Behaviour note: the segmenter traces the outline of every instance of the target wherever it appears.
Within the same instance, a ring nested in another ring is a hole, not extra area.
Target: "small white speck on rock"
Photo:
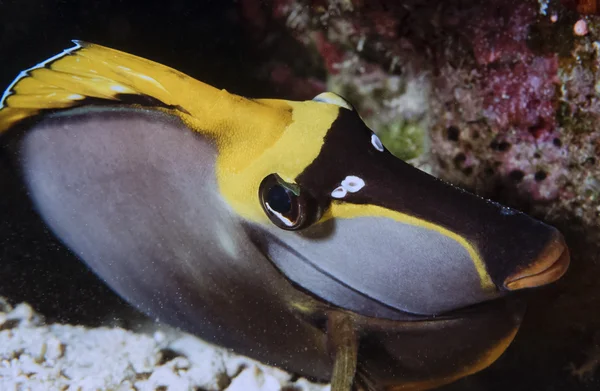
[[[156,331],[153,336],[155,341],[160,344],[166,340],[166,336],[164,332],[160,331]]]

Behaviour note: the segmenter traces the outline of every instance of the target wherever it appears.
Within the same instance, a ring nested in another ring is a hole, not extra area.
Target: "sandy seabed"
[[[248,358],[236,355],[227,350],[207,343],[193,336],[159,325],[150,325],[144,333],[109,327],[89,328],[75,325],[49,324],[25,302],[12,307],[5,298],[0,297],[0,390],[5,391],[95,391],[104,390],[127,391],[199,391],[210,390],[239,391],[329,391],[329,386],[310,383],[305,379],[298,379],[281,370],[263,365]]]

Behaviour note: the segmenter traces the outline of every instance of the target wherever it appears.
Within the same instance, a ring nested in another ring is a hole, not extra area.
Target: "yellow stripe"
[[[260,103],[280,109],[272,111],[278,112],[287,107],[286,112],[292,112],[289,123],[281,132],[274,126],[270,138],[260,143],[244,143],[240,141],[230,148],[225,149],[218,157],[217,176],[222,194],[239,215],[250,221],[265,224],[272,224],[261,207],[258,197],[258,189],[261,182],[268,174],[277,173],[286,181],[291,182],[310,165],[319,154],[323,145],[325,135],[337,117],[339,108],[338,106],[309,101],[305,102],[275,101],[261,100]],[[264,115],[262,122],[256,126],[269,127],[268,116]]]
[[[409,382],[399,385],[390,386],[385,388],[386,391],[423,391],[437,388],[478,372],[488,367],[498,359],[506,350],[515,337],[519,327],[517,326],[508,333],[505,337],[501,339],[489,349],[481,354],[474,363],[465,367],[451,375],[435,379],[420,381]]]
[[[332,218],[380,217],[385,217],[403,223],[428,229],[433,230],[458,242],[468,253],[473,263],[480,280],[481,287],[486,290],[496,290],[495,285],[492,281],[478,252],[472,244],[466,239],[460,235],[443,227],[425,220],[406,214],[374,205],[357,204],[353,204],[341,202],[334,202],[329,210],[323,217],[322,221]]]

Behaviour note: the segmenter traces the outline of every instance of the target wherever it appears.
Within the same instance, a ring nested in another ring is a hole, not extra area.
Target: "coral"
[[[315,89],[293,88],[288,82],[280,83],[272,74],[268,81],[285,90],[283,96],[299,99],[310,99],[318,93],[318,88],[326,89],[339,93],[353,103],[365,121],[381,138],[392,152],[403,159],[411,159],[422,155],[426,147],[425,130],[428,126],[428,95],[430,91],[430,80],[414,62],[403,63],[404,52],[415,50],[407,40],[397,42],[399,23],[394,16],[377,6],[368,6],[365,15],[356,20],[343,17],[349,12],[355,16],[363,14],[356,12],[360,6],[351,1],[322,1],[300,2],[289,0],[272,1],[272,7],[266,6],[258,8],[253,0],[244,0],[242,4],[243,14],[252,14],[252,20],[271,20],[271,27],[261,24],[262,31],[279,29],[273,25],[284,25],[293,39],[305,46],[308,63],[320,62],[323,72],[326,76],[325,84],[320,85],[308,76],[301,76],[299,71],[287,68],[299,84],[314,85]],[[383,46],[377,40],[370,40],[371,36],[384,37],[389,45],[394,45],[394,50],[387,50],[384,63],[372,62],[369,57],[377,54]],[[274,58],[268,66],[272,69],[278,69],[277,62],[283,61],[278,56],[289,58],[286,54],[275,51]],[[254,33],[260,42],[264,42],[264,36]],[[366,22],[374,22],[365,27]],[[409,73],[415,77],[405,77]]]
[[[495,0],[483,3],[475,1],[408,1],[401,4],[391,1],[317,1],[279,0],[273,2],[271,18],[287,28],[290,35],[320,58],[327,75],[327,87],[352,101],[366,121],[398,156],[408,159],[421,155],[426,150],[434,159],[437,174],[455,183],[483,193],[507,198],[506,202],[549,202],[573,198],[573,194],[581,194],[580,185],[572,183],[571,142],[565,142],[575,132],[590,128],[597,116],[595,108],[587,109],[581,100],[596,93],[595,77],[589,66],[573,64],[572,58],[594,58],[595,54],[581,48],[583,40],[592,41],[595,25],[567,11],[556,1],[519,1]],[[578,145],[589,145],[593,140],[578,140]],[[424,130],[429,130],[429,139],[424,138]],[[308,92],[302,98],[310,99]]]
[[[598,12],[600,8],[597,0],[561,0],[563,4],[567,7],[573,9],[582,14],[594,14]]]
[[[367,63],[355,55],[349,55],[342,60],[335,63],[336,73],[331,73],[328,82],[328,89],[337,92],[354,104],[369,127],[377,133],[386,147],[399,157],[407,160],[421,155],[425,147],[425,129],[427,128],[428,96],[430,88],[429,79],[424,76],[407,78],[387,73],[381,66]]]
[[[561,141],[556,119],[559,59],[557,53],[533,51],[529,42],[530,29],[539,16],[540,4],[533,2],[519,2],[515,8],[502,0],[494,0],[483,6],[469,1],[447,6],[435,1],[397,3],[392,1],[355,2],[278,0],[274,3],[271,17],[283,24],[296,40],[319,55],[327,75],[327,87],[351,100],[367,123],[397,156],[408,160],[423,155],[427,148],[426,129],[431,129],[431,150],[441,170],[449,167],[447,179],[472,188],[485,188],[490,183],[502,183],[535,200],[549,201],[558,197],[563,182],[566,148]],[[458,140],[448,140],[442,136],[448,128],[459,130]],[[495,145],[516,147],[498,151]],[[466,134],[463,129],[475,129]],[[308,93],[301,98],[311,99]],[[542,7],[547,12],[549,5]]]

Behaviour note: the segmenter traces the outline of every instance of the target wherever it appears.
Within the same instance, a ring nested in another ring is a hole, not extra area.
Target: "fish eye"
[[[306,192],[301,190],[298,185],[286,183],[276,174],[271,174],[264,178],[259,187],[259,197],[262,208],[273,224],[282,229],[287,230],[299,230],[307,227],[316,221],[320,218],[320,209],[314,199]]]

